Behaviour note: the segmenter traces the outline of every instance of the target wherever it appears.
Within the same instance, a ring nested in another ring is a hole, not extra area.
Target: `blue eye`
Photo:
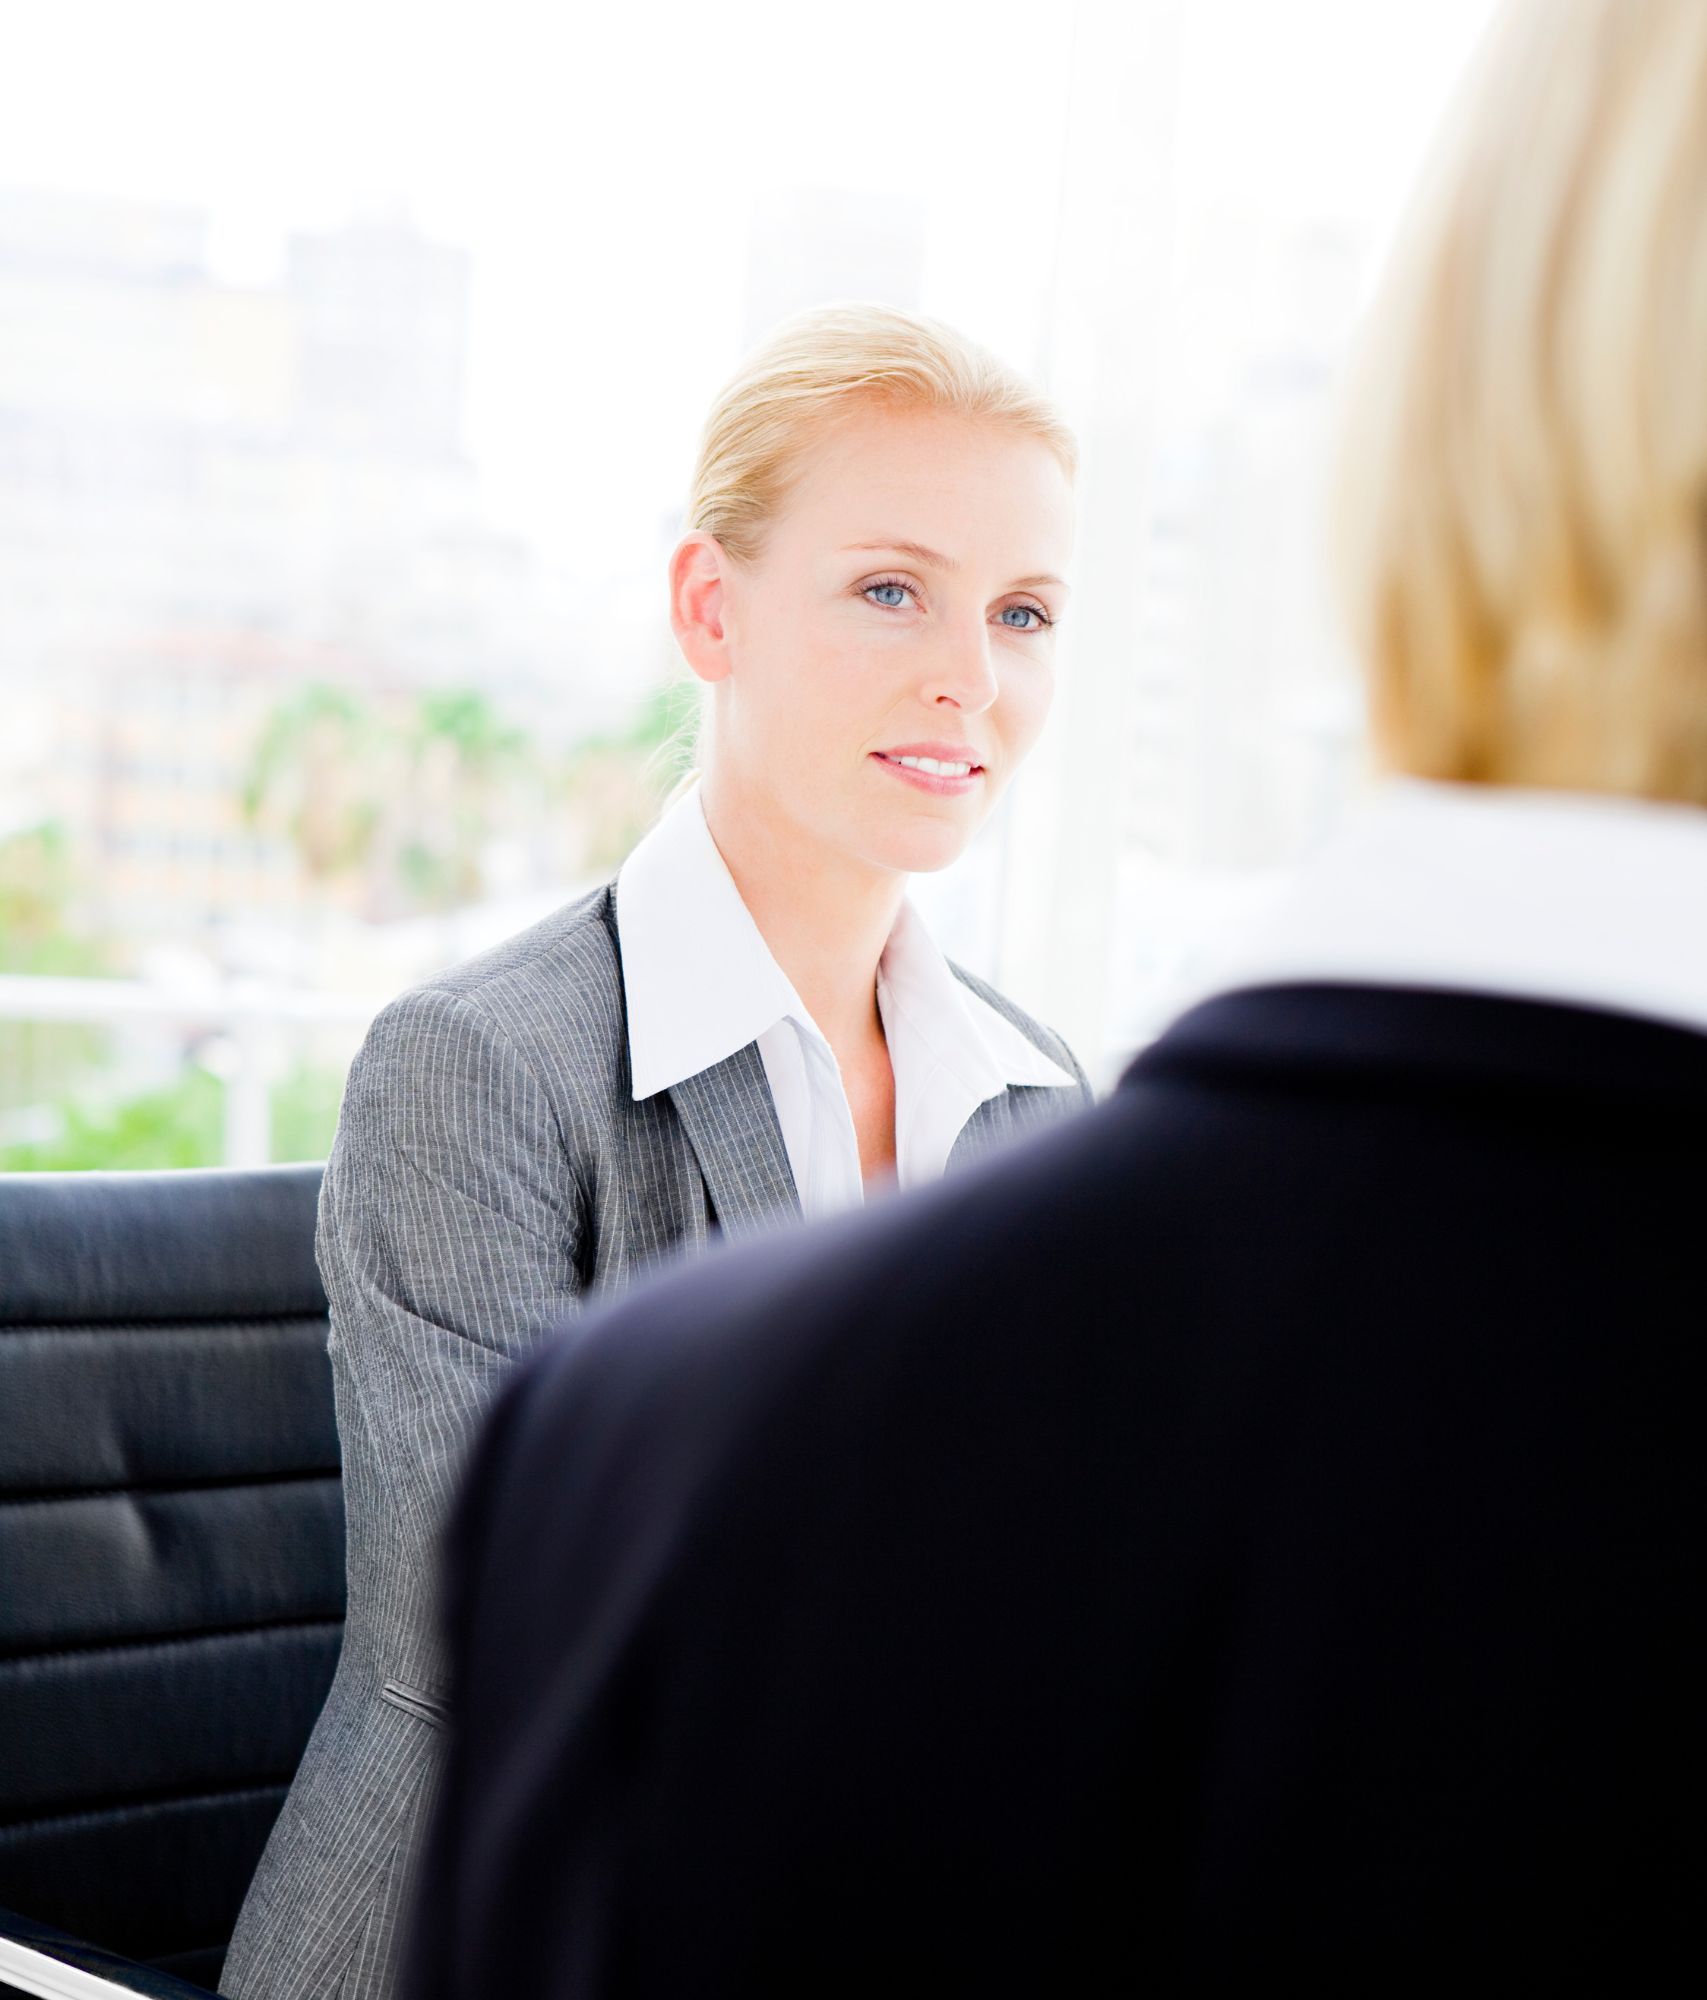
[[[1022,631],[1033,631],[1041,629],[1050,622],[1036,606],[1017,604],[1004,607],[1000,615],[1002,623],[1012,629]],[[1034,623],[1015,622],[1017,620],[1034,620]]]
[[[899,608],[907,602],[910,594],[904,585],[890,582],[867,586],[865,593],[870,599],[886,608]]]

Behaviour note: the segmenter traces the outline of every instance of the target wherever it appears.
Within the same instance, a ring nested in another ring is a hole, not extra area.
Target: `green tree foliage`
[[[69,837],[61,824],[48,822],[0,837],[0,973],[51,975],[100,975],[112,972],[108,954],[98,942],[78,934],[74,919],[76,885]]]
[[[292,1070],[271,1092],[271,1156],[276,1162],[322,1160],[328,1155],[334,1135],[344,1087],[344,1074],[341,1070],[305,1065]]]
[[[625,728],[581,736],[559,760],[550,758],[478,689],[427,690],[410,697],[370,697],[319,683],[305,688],[275,709],[258,737],[241,799],[250,826],[275,828],[289,839],[311,886],[354,886],[358,906],[372,919],[442,912],[481,898],[483,856],[495,832],[508,828],[531,833],[540,812],[558,812],[570,875],[593,873],[620,862],[690,760],[699,717],[698,687],[678,677],[648,692]]]
[[[62,825],[46,823],[0,838],[0,975],[61,976],[104,976],[114,970],[107,948],[79,931],[75,917],[76,883],[69,839]],[[72,1023],[0,1020],[0,1116],[72,1088],[78,1079],[96,1069],[106,1055],[109,1041],[103,1029]]]
[[[527,732],[503,721],[488,698],[476,691],[425,693],[419,699],[408,735],[407,828],[399,853],[403,875],[420,909],[445,910],[477,899],[481,891],[481,854],[514,787],[537,785],[544,775]]]
[[[697,683],[678,677],[649,691],[626,729],[582,737],[570,751],[566,766],[565,793],[578,822],[584,867],[589,874],[616,867],[652,822],[664,798],[692,765],[700,721],[700,692]]]
[[[343,690],[319,683],[310,685],[274,709],[260,732],[242,788],[241,802],[244,818],[252,827],[269,819],[282,822],[309,878],[317,884],[365,865],[381,818],[384,776],[376,760],[379,732],[365,702]]]
[[[355,881],[364,913],[381,918],[447,910],[480,897],[482,854],[496,827],[545,784],[544,767],[527,732],[505,720],[487,696],[474,690],[426,691],[412,697],[370,697],[314,683],[275,708],[258,737],[241,796],[244,818],[253,827],[276,827],[287,835],[311,885]]]
[[[224,1160],[225,1085],[206,1070],[192,1066],[171,1084],[102,1106],[71,1099],[57,1105],[64,1127],[54,1139],[0,1146],[0,1171],[135,1170],[217,1166]],[[272,1157],[276,1162],[324,1159],[335,1129],[343,1081],[340,1072],[303,1065],[290,1072],[271,1090]]]
[[[93,1108],[72,1100],[60,1106],[65,1127],[57,1139],[0,1148],[0,1171],[130,1170],[218,1165],[223,1153],[223,1086],[203,1070],[190,1070],[176,1083],[117,1103]]]

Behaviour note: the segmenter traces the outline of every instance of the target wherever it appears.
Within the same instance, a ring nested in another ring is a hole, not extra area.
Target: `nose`
[[[952,708],[966,714],[980,714],[992,706],[999,692],[999,682],[993,664],[987,629],[981,620],[975,628],[946,631],[928,666],[922,693],[927,706]]]

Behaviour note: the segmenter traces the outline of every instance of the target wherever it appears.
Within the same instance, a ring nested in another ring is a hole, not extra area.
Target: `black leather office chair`
[[[343,1521],[323,1296],[311,1252],[320,1169],[291,1167],[250,1171],[0,1176],[0,1903],[24,1921],[0,1920],[0,1990],[39,1992],[17,1947],[78,1962],[138,1991],[185,1993],[214,1985],[241,1900],[329,1683],[339,1644],[344,1594]],[[96,1947],[78,1960],[44,1926]]]

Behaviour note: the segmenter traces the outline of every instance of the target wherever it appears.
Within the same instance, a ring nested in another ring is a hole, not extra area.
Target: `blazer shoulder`
[[[1081,1095],[1089,1102],[1095,1097],[1087,1074],[1070,1047],[1061,1036],[1036,1020],[996,988],[951,959],[949,968],[961,982],[1028,1039],[1045,1055],[1070,1073],[1077,1081]]]
[[[504,1045],[539,1075],[605,1079],[626,1064],[626,1016],[611,884],[606,883],[571,902],[516,935],[407,989],[382,1009],[371,1031],[427,1026],[448,1015],[472,1022],[495,1042]]]

